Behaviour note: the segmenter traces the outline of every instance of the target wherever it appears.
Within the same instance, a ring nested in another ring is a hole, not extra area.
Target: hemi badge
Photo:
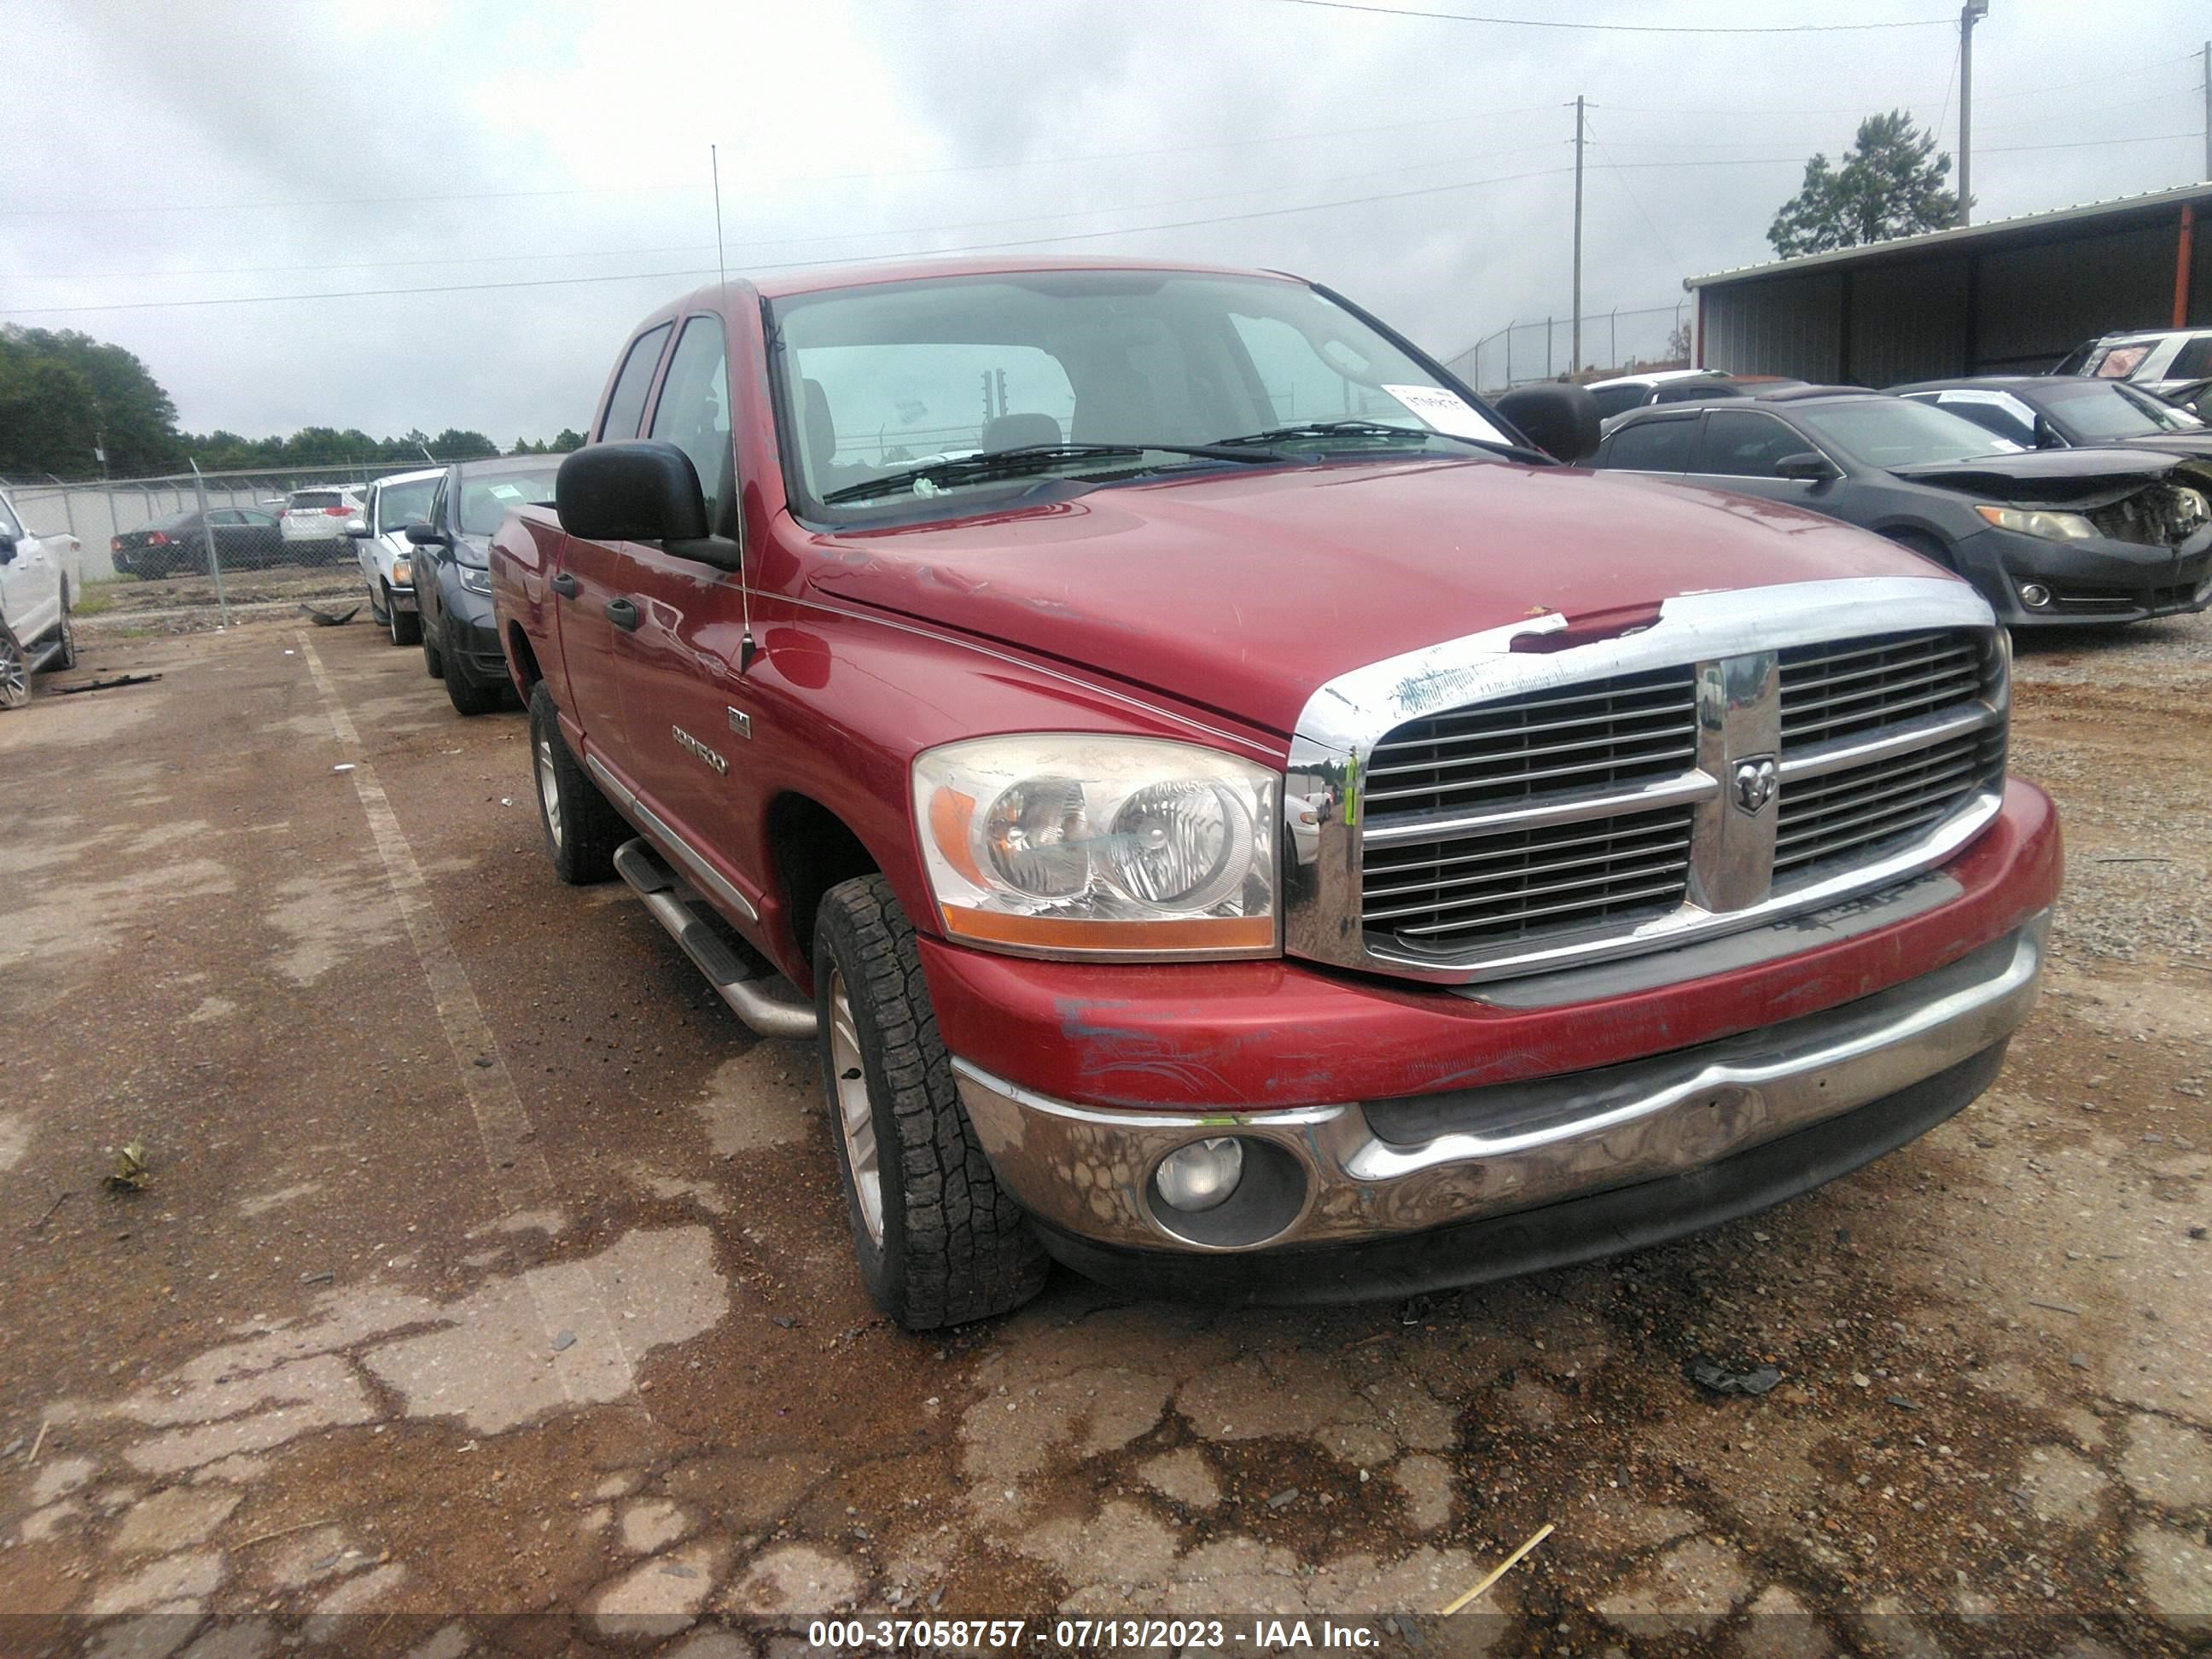
[[[739,736],[750,738],[751,735],[751,721],[749,714],[734,708],[726,708],[730,728]]]

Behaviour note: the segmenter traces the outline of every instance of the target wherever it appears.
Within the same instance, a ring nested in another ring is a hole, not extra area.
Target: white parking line
[[[371,833],[423,974],[478,1130],[493,1190],[507,1216],[554,1207],[555,1188],[529,1115],[520,1100],[471,984],[436,911],[420,866],[370,762],[362,757],[349,774],[366,815]],[[573,1334],[578,1347],[630,1360],[602,1290],[586,1267],[589,1287],[580,1303],[568,1304],[568,1317],[595,1328],[577,1329],[557,1320],[540,1301],[538,1309],[550,1345],[561,1334]],[[359,734],[307,630],[301,630],[299,644],[340,744],[359,749]]]

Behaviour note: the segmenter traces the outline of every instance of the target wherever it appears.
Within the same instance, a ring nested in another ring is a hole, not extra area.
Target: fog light
[[[1232,1138],[1212,1138],[1188,1145],[1170,1154],[1158,1167],[1156,1178],[1158,1191],[1164,1202],[1181,1212],[1199,1212],[1210,1210],[1226,1201],[1237,1188],[1243,1171],[1243,1151],[1241,1142]]]
[[[2039,583],[2030,582],[2022,585],[2019,590],[2020,599],[2028,608],[2039,610],[2045,608],[2051,603],[2051,592],[2048,587]]]

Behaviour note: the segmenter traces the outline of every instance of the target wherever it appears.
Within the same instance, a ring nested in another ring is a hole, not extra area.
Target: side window
[[[2185,380],[2200,379],[2212,374],[2212,334],[2197,336],[2184,343],[2163,378]]]
[[[2036,434],[2032,416],[2023,417],[2018,406],[1979,398],[1939,398],[1939,406],[1991,432],[2030,449],[2036,446]]]
[[[639,337],[629,348],[609,400],[606,412],[597,435],[601,440],[636,437],[652,377],[673,324],[663,324]]]
[[[1806,453],[1812,447],[1808,441],[1774,416],[1753,411],[1715,410],[1708,412],[1698,472],[1726,476],[1770,478],[1776,476],[1775,465],[1785,456]]]
[[[381,529],[377,516],[380,507],[381,499],[381,486],[373,484],[368,490],[360,515],[373,532]]]
[[[434,488],[426,517],[427,521],[433,526],[443,528],[447,523],[446,510],[447,490],[447,478],[441,476]]]
[[[1667,472],[1687,471],[1698,421],[1693,416],[1638,421],[1616,429],[1606,445],[1602,465],[1610,468]]]
[[[1609,418],[1639,405],[1647,395],[1649,389],[1638,384],[1593,389],[1592,396],[1601,418]]]
[[[689,319],[679,338],[654,411],[649,436],[674,443],[691,459],[706,496],[708,526],[718,532],[722,527],[724,509],[734,501],[735,480],[723,326],[719,316],[702,315]]]

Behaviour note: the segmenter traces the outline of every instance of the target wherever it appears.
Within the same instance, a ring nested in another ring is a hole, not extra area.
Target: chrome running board
[[[811,1041],[819,1026],[813,1006],[797,1000],[798,989],[781,975],[756,968],[690,903],[677,873],[644,839],[635,837],[617,848],[614,860],[617,872],[740,1019],[758,1034],[767,1037]]]

